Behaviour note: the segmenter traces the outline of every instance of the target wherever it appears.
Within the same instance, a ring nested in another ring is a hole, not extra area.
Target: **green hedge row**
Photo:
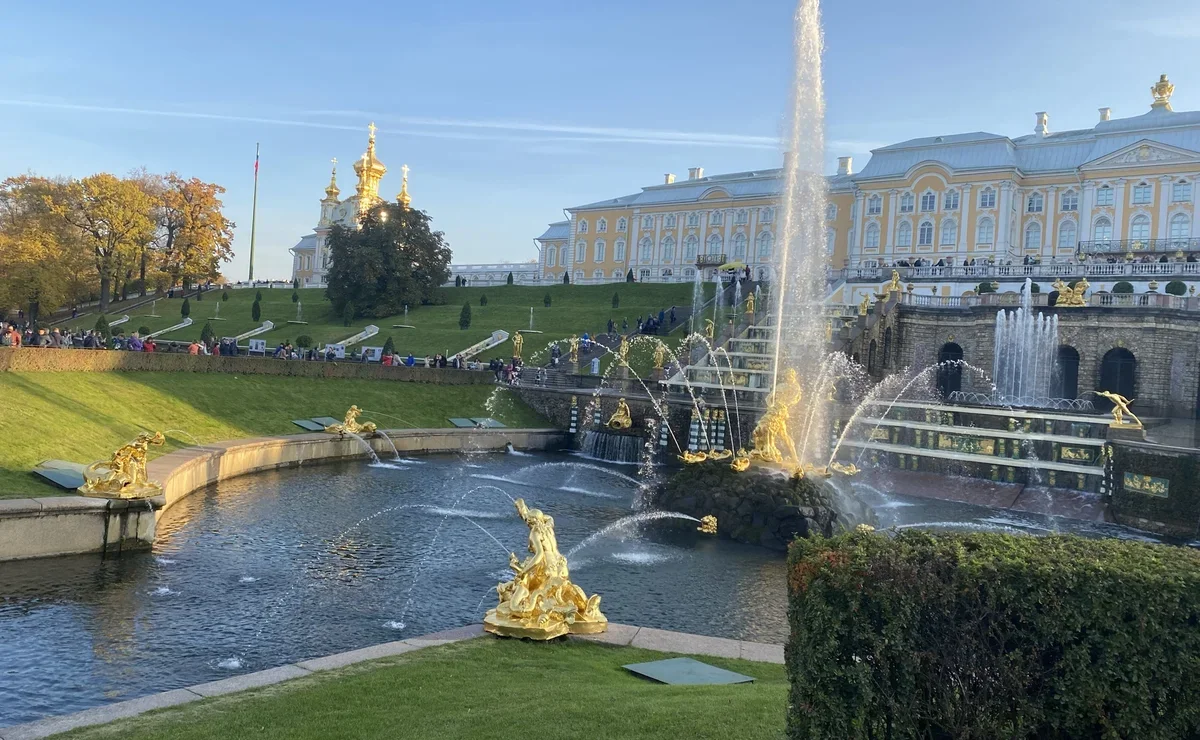
[[[790,640],[786,651],[790,688],[788,730],[790,738],[924,738],[1134,738],[1150,740],[1200,737],[1200,553],[1183,548],[1064,536],[1036,537],[993,534],[932,534],[911,530],[891,536],[860,532],[831,539],[796,540],[791,547],[788,564]]]

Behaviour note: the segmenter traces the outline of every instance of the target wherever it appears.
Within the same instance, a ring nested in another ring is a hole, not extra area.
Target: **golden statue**
[[[745,454],[745,450],[739,450],[737,455],[730,464],[730,468],[735,472],[743,472],[749,468],[750,462],[749,457]]]
[[[708,459],[716,461],[728,459],[733,456],[733,452],[727,448],[723,450],[713,450],[708,452]]]
[[[755,314],[755,296],[752,292],[748,294],[745,303],[745,312],[748,314]]]
[[[522,352],[524,341],[522,334],[520,332],[516,332],[512,337],[513,353],[513,357],[520,359],[522,356]]]
[[[366,436],[376,433],[378,427],[372,422],[358,423],[357,418],[362,412],[356,405],[352,405],[347,411],[342,423],[338,423],[325,427],[324,431],[328,433],[334,433],[342,435],[349,434],[353,434],[361,436]]]
[[[653,355],[653,369],[662,371],[666,357],[666,346],[660,341],[658,341],[655,347]]]
[[[606,424],[610,429],[619,430],[629,429],[632,425],[632,421],[630,409],[624,398],[620,398],[616,410]]]
[[[698,452],[685,451],[677,457],[686,464],[695,464],[703,462],[709,459],[708,454],[702,451]]]
[[[1174,85],[1170,83],[1166,74],[1162,74],[1158,82],[1150,88],[1153,98],[1152,108],[1161,108],[1167,111],[1171,111],[1170,99],[1174,90]]]
[[[77,489],[82,496],[118,499],[139,499],[148,498],[162,494],[163,490],[161,483],[149,480],[146,472],[147,452],[150,445],[161,446],[165,441],[161,431],[153,434],[142,433],[134,440],[115,451],[110,460],[94,462],[86,467],[83,472],[85,483]]]
[[[1058,297],[1056,302],[1056,306],[1067,307],[1081,307],[1087,305],[1085,293],[1091,287],[1086,278],[1082,278],[1077,282],[1073,288],[1064,282],[1061,278],[1057,278],[1052,285],[1052,289],[1058,292]]]
[[[861,471],[852,463],[844,465],[835,461],[828,466],[830,470],[846,475],[851,476],[856,474]]]
[[[618,358],[623,365],[628,366],[627,360],[630,348],[628,340],[626,336],[622,336],[617,352]]]
[[[902,289],[899,272],[893,269],[890,282],[885,287],[884,292],[887,296],[894,292],[900,292]]]
[[[870,296],[869,294],[864,297],[862,301],[858,307],[858,316],[866,316],[870,300]]]
[[[568,339],[569,351],[568,358],[570,362],[578,363],[578,354],[580,341],[578,337],[573,335]]]
[[[712,515],[706,515],[700,519],[700,523],[696,530],[705,534],[717,534],[717,525],[718,523],[716,517]]]
[[[827,321],[825,327],[825,339],[827,343],[832,341],[833,330],[832,321]]]
[[[548,640],[570,633],[581,634],[596,634],[606,631],[608,619],[599,611],[600,595],[587,597],[583,590],[569,580],[568,562],[558,550],[553,518],[536,509],[529,509],[521,498],[515,502],[517,513],[529,528],[528,550],[531,554],[522,563],[515,554],[510,554],[509,564],[514,573],[513,580],[497,585],[499,601],[497,607],[488,611],[484,618],[484,630],[498,635]]]
[[[1110,400],[1114,405],[1112,412],[1113,420],[1109,427],[1123,427],[1133,429],[1142,429],[1143,425],[1139,418],[1129,409],[1129,405],[1135,401],[1109,391],[1097,391],[1096,394]],[[1127,423],[1123,420],[1126,414],[1133,420]]]
[[[752,448],[749,457],[777,463],[789,462],[798,466],[799,457],[792,439],[788,430],[792,409],[802,401],[803,395],[795,370],[789,367],[785,373],[783,386],[775,389],[767,398],[768,408],[757,424],[752,432]]]
[[[705,336],[707,340],[711,343],[714,338],[715,329],[715,325],[713,321],[709,319],[705,319]]]

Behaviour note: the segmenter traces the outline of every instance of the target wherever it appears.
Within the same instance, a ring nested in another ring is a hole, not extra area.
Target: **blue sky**
[[[107,3],[6,0],[0,10],[5,37],[0,57],[0,177],[21,173],[80,176],[99,171],[123,173],[140,166],[198,177],[225,185],[227,213],[237,222],[236,259],[224,270],[233,280],[246,277],[254,144],[262,144],[256,255],[257,276],[288,276],[290,247],[314,225],[332,157],[339,158],[343,195],[353,191],[352,161],[364,151],[368,121],[379,125],[378,155],[389,168],[381,194],[394,197],[406,162],[415,206],[428,210],[462,262],[532,258],[532,239],[569,206],[629,193],[697,165],[712,173],[778,166],[789,82],[792,0],[653,0],[388,3],[360,7],[308,1],[172,3],[113,0]],[[1150,85],[1164,71],[1176,82],[1175,109],[1200,109],[1200,9],[1190,0],[1162,0],[1142,11],[1120,0],[938,4],[930,14],[909,3],[838,0],[824,3],[828,160],[851,153],[861,169],[871,148],[918,136],[984,130],[1015,136],[1032,132],[1035,111],[1049,110],[1052,131],[1092,126],[1099,106],[1112,106],[1116,118],[1147,111]]]

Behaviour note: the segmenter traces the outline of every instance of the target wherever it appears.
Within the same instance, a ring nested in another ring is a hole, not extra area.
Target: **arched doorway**
[[[1110,350],[1104,355],[1101,365],[1099,390],[1111,391],[1130,399],[1135,399],[1136,377],[1136,359],[1132,352],[1124,348],[1117,347]],[[1101,398],[1104,408],[1111,408],[1112,404]]]
[[[950,394],[961,390],[962,380],[962,370],[961,363],[963,359],[963,349],[956,343],[950,342],[943,345],[939,351],[938,362],[940,366],[938,372],[938,389],[943,398],[948,397]]]
[[[1051,395],[1055,398],[1064,399],[1073,399],[1078,397],[1078,372],[1080,359],[1078,351],[1067,345],[1060,345],[1057,350],[1056,363],[1053,379]]]

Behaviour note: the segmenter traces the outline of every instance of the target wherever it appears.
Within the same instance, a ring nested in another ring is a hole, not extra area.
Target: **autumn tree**
[[[194,178],[186,179],[170,172],[148,188],[158,198],[156,211],[158,232],[155,249],[162,269],[169,277],[171,284],[179,284],[185,289],[194,281],[216,280],[219,276],[219,265],[233,258],[232,241],[235,224],[223,216],[220,196],[226,191],[223,187]]]

